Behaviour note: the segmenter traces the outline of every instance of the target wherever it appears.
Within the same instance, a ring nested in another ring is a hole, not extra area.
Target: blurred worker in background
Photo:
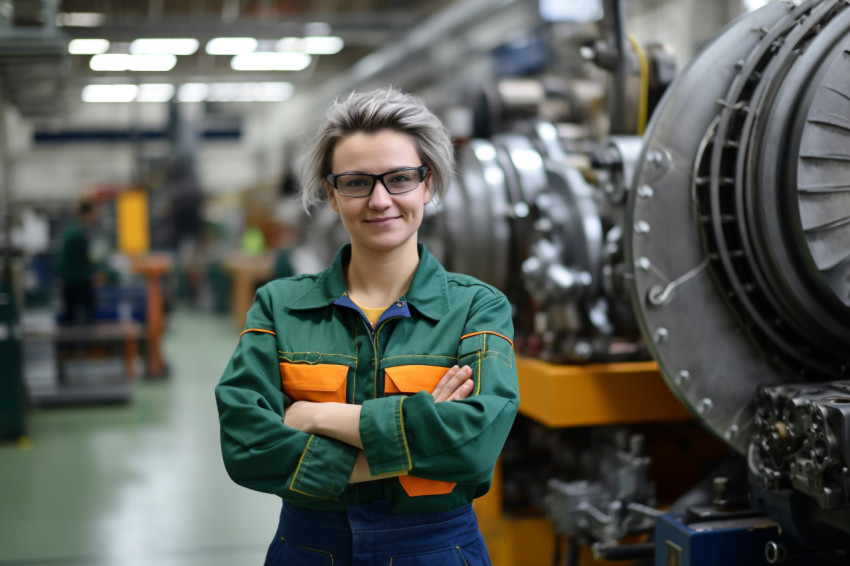
[[[302,201],[307,209],[326,197],[351,239],[341,248],[331,266],[320,273],[274,280],[260,289],[235,352],[216,389],[224,461],[231,478],[245,487],[278,495],[284,500],[279,525],[266,559],[266,566],[399,564],[484,565],[491,563],[470,502],[489,490],[495,465],[518,409],[518,383],[512,341],[511,305],[501,291],[468,276],[447,272],[417,239],[426,204],[446,191],[454,169],[453,144],[446,129],[418,98],[390,89],[354,94],[335,102],[308,152],[302,177]]]
[[[96,271],[90,255],[90,243],[89,232],[96,224],[99,214],[98,204],[88,201],[82,201],[78,206],[75,216],[63,230],[58,259],[58,271],[62,284],[62,294],[63,308],[60,319],[63,324],[72,325],[89,324],[93,321],[95,308],[94,283]]]

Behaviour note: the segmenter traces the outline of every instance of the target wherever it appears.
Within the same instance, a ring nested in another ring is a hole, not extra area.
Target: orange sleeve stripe
[[[479,335],[489,334],[497,336],[504,339],[510,343],[513,349],[514,344],[510,339],[503,335],[495,332],[489,331],[481,331],[477,332],[468,334],[461,337],[461,340],[474,336]]]
[[[247,329],[243,331],[240,335],[240,340],[243,334],[250,332],[256,332],[267,333],[276,336],[276,333],[272,331],[263,329],[257,329],[253,328],[251,329]]]

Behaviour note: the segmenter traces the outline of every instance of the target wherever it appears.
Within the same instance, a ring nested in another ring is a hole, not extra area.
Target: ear
[[[431,202],[432,196],[431,181],[432,183],[432,172],[429,170],[424,181],[423,182],[425,186],[424,189],[424,199],[423,204],[427,204]]]
[[[327,180],[323,179],[323,183],[325,188],[327,192],[328,201],[331,207],[335,212],[339,212],[338,204],[336,199],[337,195],[333,187]]]

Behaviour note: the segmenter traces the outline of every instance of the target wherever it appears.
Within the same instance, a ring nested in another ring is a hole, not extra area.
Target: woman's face
[[[417,232],[424,216],[424,207],[431,199],[431,172],[415,190],[392,196],[380,181],[376,182],[374,189],[369,197],[355,198],[342,196],[325,180],[330,206],[340,214],[343,225],[351,238],[352,246],[375,251],[391,251],[410,246],[414,251],[417,241]],[[398,169],[423,165],[412,139],[406,134],[388,130],[383,130],[376,133],[355,133],[337,143],[332,157],[332,173],[367,173],[375,175]]]

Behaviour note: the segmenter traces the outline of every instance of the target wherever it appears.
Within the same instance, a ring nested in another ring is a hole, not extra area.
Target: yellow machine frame
[[[520,396],[520,413],[550,428],[555,428],[691,420],[692,416],[670,391],[659,372],[655,362],[636,362],[586,365],[563,365],[517,356]],[[502,509],[501,465],[496,470],[490,492],[474,503],[481,531],[486,541],[494,566],[520,566],[551,565],[557,540],[551,522],[544,518],[536,517],[511,518],[504,515]],[[580,560],[581,565],[608,563],[594,561],[589,548],[583,548]]]

